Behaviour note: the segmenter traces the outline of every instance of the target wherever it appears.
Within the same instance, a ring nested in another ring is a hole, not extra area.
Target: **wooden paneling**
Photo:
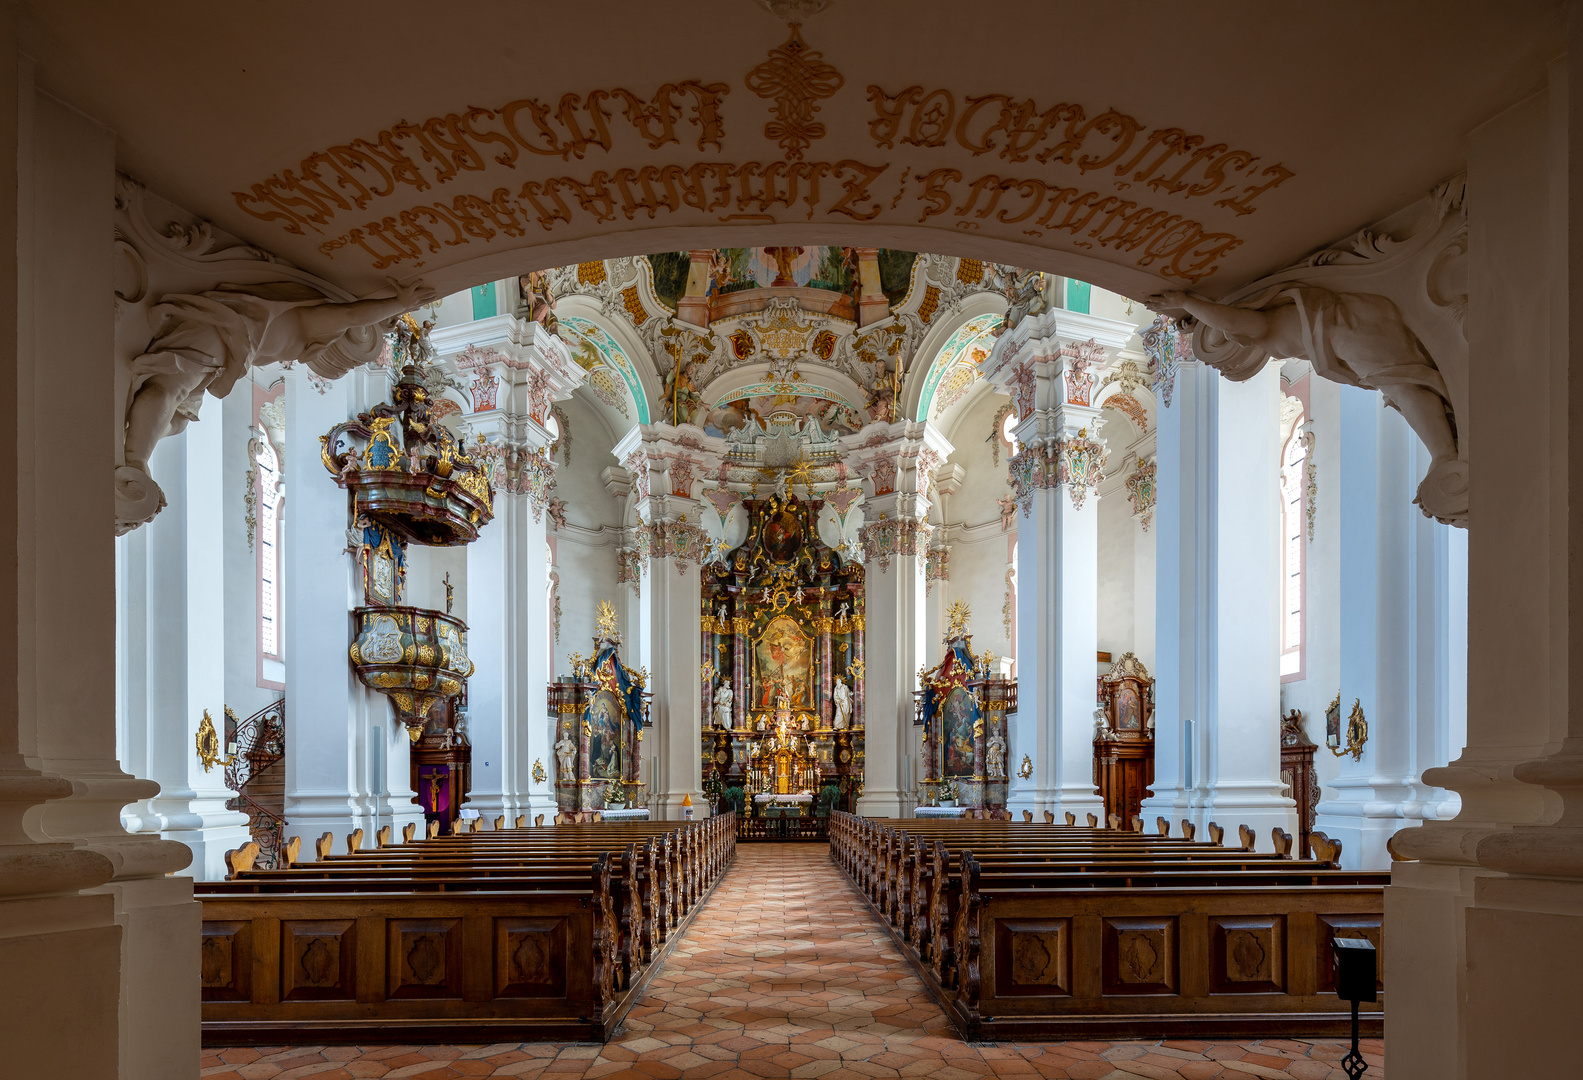
[[[495,977],[494,993],[496,997],[539,997],[562,996],[566,993],[567,943],[567,922],[563,919],[495,918],[493,922],[495,937],[493,966]]]

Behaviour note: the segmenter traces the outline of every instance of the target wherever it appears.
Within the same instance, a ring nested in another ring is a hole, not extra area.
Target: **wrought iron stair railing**
[[[252,839],[259,847],[259,856],[254,865],[260,868],[276,868],[283,839],[284,824],[283,811],[284,801],[285,701],[282,697],[243,720],[238,721],[228,705],[225,710],[228,727],[235,728],[230,740],[235,747],[225,768],[225,784],[238,795],[227,802],[227,808],[247,813]]]

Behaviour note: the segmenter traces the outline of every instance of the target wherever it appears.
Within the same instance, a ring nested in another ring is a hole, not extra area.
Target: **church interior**
[[[1570,708],[1583,459],[1570,440],[1581,231],[1573,230],[1583,19],[1573,3],[1343,5],[1275,14],[1243,0],[1168,11],[841,0],[704,0],[693,9],[478,6],[474,24],[424,0],[367,8],[17,1],[0,7],[3,289],[8,497],[0,499],[0,623],[8,643],[0,734],[0,1079],[685,1077],[1456,1078],[1574,1075],[1583,988],[1583,710]],[[1130,22],[1174,43],[1170,66],[1126,41]]]

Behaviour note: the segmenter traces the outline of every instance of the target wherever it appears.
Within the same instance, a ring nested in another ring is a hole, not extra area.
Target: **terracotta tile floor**
[[[1332,1041],[1062,1043],[969,1045],[962,1042],[859,895],[832,864],[824,844],[743,845],[730,871],[629,1014],[621,1034],[607,1045],[507,1044],[488,1046],[231,1048],[202,1056],[202,1075],[211,1080],[345,1080],[352,1077],[420,1078],[515,1077],[572,1080],[613,1077],[655,1080],[677,1077],[747,1080],[778,1077],[862,1078],[919,1076],[935,1080],[967,1080],[984,1076],[1086,1080],[1253,1080],[1259,1078],[1342,1080],[1343,1043]],[[1367,1039],[1368,1077],[1382,1077],[1383,1042]]]

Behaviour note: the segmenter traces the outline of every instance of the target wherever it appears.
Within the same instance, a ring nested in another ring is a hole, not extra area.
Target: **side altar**
[[[618,655],[621,641],[615,612],[607,602],[600,602],[592,657],[572,654],[573,673],[547,685],[548,714],[555,721],[556,795],[558,812],[591,821],[597,811],[643,807],[646,795],[640,778],[641,744],[644,729],[650,727],[650,694],[646,691],[647,673],[624,665]]]
[[[862,790],[864,755],[863,708],[863,566],[825,544],[815,526],[824,501],[792,494],[744,500],[748,521],[744,542],[707,568],[701,590],[701,678],[706,725],[701,746],[706,791],[718,810],[736,809],[747,834],[762,832],[765,819],[794,817],[822,825],[832,809],[852,809]]]
[[[920,688],[915,694],[915,723],[922,728],[922,755],[926,776],[920,781],[919,806],[926,809],[954,803],[967,817],[1007,818],[1009,718],[1017,710],[1017,682],[998,673],[993,653],[973,654],[967,625],[971,609],[960,599],[949,607],[944,657],[935,667],[919,671]]]

